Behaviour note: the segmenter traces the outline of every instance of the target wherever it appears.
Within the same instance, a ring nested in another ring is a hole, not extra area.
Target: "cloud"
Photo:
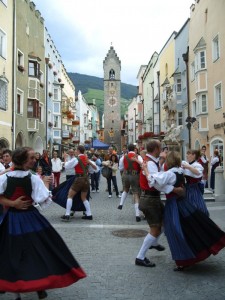
[[[50,0],[46,1],[40,0],[35,0],[36,9],[39,9],[45,20],[46,26],[61,56],[67,71],[75,72],[102,77],[103,75],[103,61],[112,43],[121,61],[122,68],[121,75],[123,82],[137,84],[136,76],[141,64],[147,64],[154,51],[159,52],[173,31],[179,31],[189,16],[189,10],[192,0],[175,0],[171,1],[165,0],[150,1],[142,0],[135,1],[121,0],[108,1],[104,0]]]

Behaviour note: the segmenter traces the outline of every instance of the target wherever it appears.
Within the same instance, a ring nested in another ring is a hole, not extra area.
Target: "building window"
[[[203,50],[196,53],[196,55],[195,59],[196,59],[195,63],[196,67],[196,71],[198,71],[206,68],[206,52],[207,51]]]
[[[44,120],[44,107],[42,103],[39,103],[39,122],[43,122]]]
[[[213,40],[212,50],[213,54],[212,52],[213,60],[214,62],[219,59],[220,55],[219,50],[219,36],[217,35]]]
[[[21,66],[22,69],[22,66],[24,70],[24,55],[18,48],[17,53],[17,60],[18,70]]]
[[[0,109],[5,110],[7,110],[8,106],[8,82],[6,78],[4,77],[5,78],[0,78]]]
[[[178,112],[178,125],[183,125],[183,116],[182,112]]]
[[[193,100],[192,103],[192,116],[195,117],[196,117],[197,113],[196,106],[196,100]]]
[[[181,78],[177,78],[176,81],[176,88],[175,86],[176,90],[176,93],[181,93],[182,88],[181,85]]]
[[[217,85],[216,85],[214,89],[215,105],[215,109],[219,109],[222,108],[222,94],[221,83]]]
[[[24,95],[23,91],[17,89],[17,96],[16,109],[16,113],[22,115],[23,113],[23,107],[24,99]]]
[[[30,118],[35,118],[39,119],[39,102],[38,100],[34,100],[28,99],[27,110],[27,117]]]
[[[56,128],[60,128],[61,127],[60,124],[61,126],[61,121],[60,116],[55,116],[57,115],[53,116],[54,120],[53,123],[54,121],[53,126]]]
[[[53,105],[53,113],[58,114],[60,114],[60,103],[54,102]]]
[[[207,95],[205,94],[200,94],[197,99],[197,114],[200,114],[207,113],[208,109],[207,111]]]
[[[59,95],[58,97],[59,93],[59,90],[56,88],[53,89],[54,95],[54,100],[59,100]]]
[[[159,102],[154,102],[154,112],[155,114],[159,113]]]
[[[58,130],[53,130],[53,138],[60,138],[61,136],[60,135],[60,131]]]
[[[0,56],[3,56],[1,57],[6,58],[7,48],[6,38],[6,34],[0,29]]]
[[[29,76],[32,77],[40,78],[40,65],[37,61],[29,60]]]

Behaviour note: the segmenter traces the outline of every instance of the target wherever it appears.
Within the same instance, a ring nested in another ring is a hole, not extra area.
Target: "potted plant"
[[[56,76],[57,75],[57,71],[53,71],[53,75]]]
[[[52,97],[53,95],[53,93],[51,92],[49,92],[49,97]]]
[[[42,88],[44,87],[44,83],[41,82],[40,85],[41,89]]]
[[[58,82],[60,83],[62,81],[61,78],[58,78]]]
[[[48,122],[48,127],[51,127],[49,128],[53,127],[53,123],[52,122]]]
[[[53,67],[52,63],[50,62],[49,61],[48,66],[51,70]]]

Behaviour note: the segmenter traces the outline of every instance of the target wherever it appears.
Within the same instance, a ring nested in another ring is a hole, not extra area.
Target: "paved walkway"
[[[179,300],[207,300],[225,300],[225,250],[203,262],[184,272],[173,272],[174,263],[171,259],[168,245],[164,235],[161,239],[161,244],[166,245],[166,251],[158,252],[154,250],[149,251],[147,256],[156,264],[156,268],[147,268],[135,266],[134,261],[144,237],[133,238],[129,237],[119,237],[112,235],[114,231],[122,229],[132,229],[148,230],[147,222],[143,220],[139,223],[135,222],[134,209],[131,194],[128,198],[122,211],[117,210],[119,200],[114,193],[112,198],[108,198],[108,194],[106,191],[106,180],[101,177],[100,193],[92,193],[91,205],[94,221],[82,220],[82,212],[77,212],[69,224],[61,222],[60,217],[65,211],[56,204],[52,204],[44,214],[64,239],[76,258],[87,273],[88,277],[67,288],[48,291],[48,300],[74,300],[79,299],[102,300],[162,300],[166,299]],[[212,219],[225,231],[225,203],[207,203]],[[22,294],[22,299],[30,300],[37,299],[37,295],[33,293]],[[8,300],[13,299],[11,294],[0,295],[0,300]]]

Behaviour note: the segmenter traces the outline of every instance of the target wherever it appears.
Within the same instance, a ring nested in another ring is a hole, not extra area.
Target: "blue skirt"
[[[49,289],[66,287],[87,276],[86,275],[60,236],[51,225],[35,207],[31,206],[28,210],[17,210],[11,207],[5,215],[0,227],[0,290],[8,292],[29,292]]]
[[[218,253],[221,249],[225,247],[225,233],[204,213],[191,204],[189,200],[184,198],[177,199],[176,197],[167,199],[166,204],[165,203],[164,220],[165,232],[171,252],[172,258],[178,266],[189,266],[205,259],[212,254],[214,255]]]
[[[186,200],[191,204],[204,213],[208,216],[209,216],[209,213],[203,197],[202,192],[198,183],[193,183],[195,184],[186,184]]]
[[[64,208],[66,208],[67,198],[68,192],[76,177],[76,175],[61,183],[57,188],[56,188],[52,190],[52,194],[53,196],[52,200],[59,205]],[[73,202],[71,210],[74,211],[86,211],[86,209],[81,198],[81,194],[79,191],[73,198]],[[87,196],[87,200],[89,200],[90,196],[90,189]]]

